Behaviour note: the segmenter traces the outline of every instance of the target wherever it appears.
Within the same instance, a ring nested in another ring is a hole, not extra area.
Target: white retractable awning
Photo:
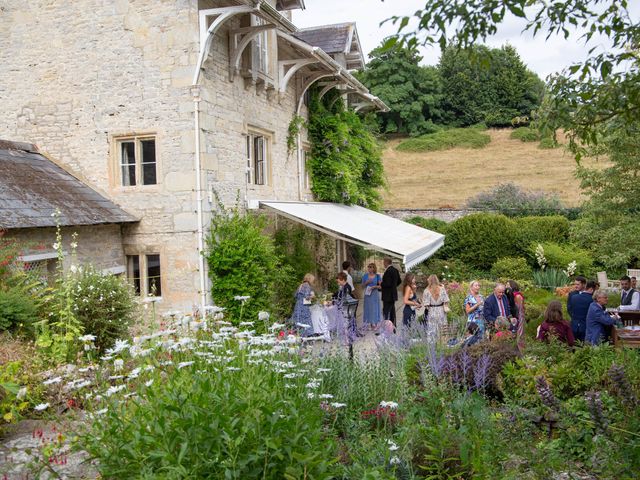
[[[340,239],[382,252],[388,255],[401,258],[407,270],[434,254],[444,244],[444,235],[420,227],[362,207],[330,203],[312,202],[282,202],[260,201],[261,206],[293,220]]]

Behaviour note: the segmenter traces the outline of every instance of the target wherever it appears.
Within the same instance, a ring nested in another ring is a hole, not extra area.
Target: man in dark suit
[[[401,282],[400,273],[392,264],[391,258],[386,257],[384,261],[385,270],[382,278],[381,287],[381,296],[383,304],[383,316],[384,320],[390,320],[396,326],[396,314],[395,303],[398,299],[398,293],[397,289]]]
[[[578,294],[585,290],[587,281],[585,277],[581,276],[575,276],[574,279],[574,289],[569,292],[567,299],[567,309],[569,316],[573,319],[573,310],[572,312],[573,304],[572,299],[574,295]],[[575,330],[573,333],[575,334]],[[585,317],[586,319],[586,312]],[[583,337],[584,340],[584,334]]]
[[[511,317],[511,313],[508,300],[505,295],[505,285],[501,283],[497,283],[494,289],[494,293],[492,294],[485,300],[483,312],[486,323],[493,329],[495,324],[496,318],[500,316],[507,318]]]
[[[593,301],[592,295],[593,295],[595,288],[595,282],[591,281],[588,281],[585,288],[581,291],[574,290],[574,295],[569,294],[567,308],[570,313],[571,321],[571,326],[574,337],[576,341],[584,342],[586,333],[586,320],[590,305]],[[577,282],[578,277],[576,277]]]

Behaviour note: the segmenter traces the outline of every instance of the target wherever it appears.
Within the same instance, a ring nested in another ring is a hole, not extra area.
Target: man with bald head
[[[501,316],[507,318],[511,317],[511,313],[508,301],[504,293],[505,291],[505,285],[499,282],[495,287],[493,293],[484,301],[484,314],[485,322],[493,328],[497,317]]]

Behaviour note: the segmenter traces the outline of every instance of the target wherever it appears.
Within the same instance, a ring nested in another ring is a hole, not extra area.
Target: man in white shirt
[[[619,309],[620,311],[635,310],[640,310],[640,293],[632,288],[631,287],[631,281],[630,277],[625,275],[620,279],[621,289],[622,289],[621,296],[621,301]]]
[[[351,290],[354,291],[355,289],[353,282],[352,276],[350,275],[351,267],[350,262],[345,260],[342,264],[343,272],[346,274],[347,278],[347,284],[351,285]]]

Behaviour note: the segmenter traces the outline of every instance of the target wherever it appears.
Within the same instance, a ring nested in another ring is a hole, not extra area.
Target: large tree
[[[440,78],[436,68],[418,65],[422,59],[415,50],[397,46],[389,49],[376,48],[369,54],[370,60],[365,70],[358,75],[361,80],[369,89],[372,93],[382,99],[390,108],[389,112],[382,113],[378,115],[382,132],[387,133],[403,133],[415,135],[429,131],[430,122],[437,122],[441,120],[442,112],[440,104],[441,98]]]
[[[625,122],[635,121],[640,112],[640,23],[629,13],[627,0],[571,0],[551,2],[544,0],[427,0],[424,8],[413,13],[418,22],[417,30],[409,28],[412,17],[393,17],[393,21],[399,23],[399,36],[387,43],[388,48],[399,38],[405,40],[408,47],[414,47],[420,43],[439,43],[443,49],[450,43],[466,48],[493,35],[509,13],[525,19],[523,30],[529,31],[535,36],[561,34],[566,38],[577,35],[591,50],[588,60],[573,65],[563,72],[550,78],[547,102],[541,113],[541,122],[552,129],[563,128],[569,135],[572,148],[580,155],[582,146],[597,143],[599,137],[599,125],[618,118]],[[600,36],[607,36],[613,48],[607,49]]]
[[[528,70],[513,47],[508,45],[498,49],[492,49],[482,46],[476,46],[469,49],[461,49],[451,46],[444,49],[439,62],[439,68],[443,86],[443,107],[447,114],[447,122],[465,126],[485,121],[488,126],[510,126],[513,118],[517,116],[529,116],[532,110],[539,106],[544,92],[544,84],[536,75]]]

